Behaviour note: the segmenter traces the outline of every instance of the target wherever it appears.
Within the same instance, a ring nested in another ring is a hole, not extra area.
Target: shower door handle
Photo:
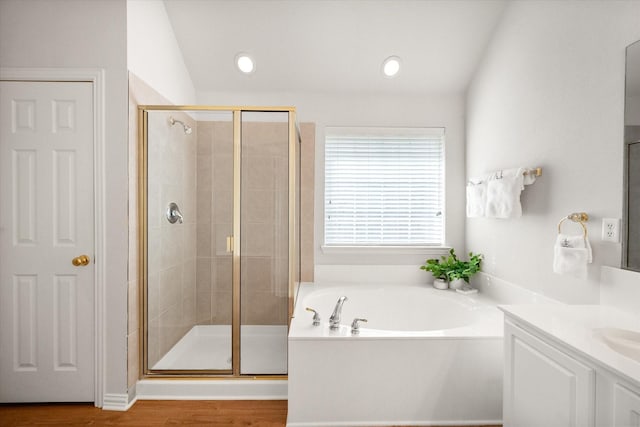
[[[233,248],[234,242],[233,236],[227,236],[226,239],[226,251],[229,253],[233,252]]]

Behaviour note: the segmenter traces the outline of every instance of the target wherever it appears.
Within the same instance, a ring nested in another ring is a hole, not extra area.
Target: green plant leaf
[[[419,268],[432,273],[434,277],[451,280],[462,279],[468,283],[471,276],[480,271],[480,267],[483,256],[482,254],[474,254],[469,251],[469,261],[462,261],[458,259],[453,248],[449,252],[447,256],[441,256],[441,260],[435,259],[429,259]]]

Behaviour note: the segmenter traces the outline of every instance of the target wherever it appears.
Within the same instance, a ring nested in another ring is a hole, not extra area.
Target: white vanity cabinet
[[[624,366],[614,362],[634,362],[630,360],[612,359],[613,363],[604,363],[588,352],[589,348],[599,351],[597,345],[591,345],[576,349],[556,332],[568,330],[576,325],[564,327],[555,320],[549,321],[547,326],[553,324],[553,332],[546,331],[543,322],[535,327],[519,318],[511,315],[507,309],[505,313],[504,342],[505,348],[505,359],[503,401],[503,427],[574,427],[640,427],[640,383],[632,376],[625,375]],[[586,328],[581,332],[585,338],[591,334],[591,328]],[[571,335],[579,331],[573,330]]]
[[[548,344],[511,322],[506,320],[504,332],[505,347],[504,398],[503,415],[505,427],[573,426],[578,427],[593,427],[595,416],[595,370]]]
[[[636,427],[640,426],[640,395],[639,391],[633,388],[627,383],[615,377],[599,371],[596,379],[598,386],[597,398],[598,418],[597,426],[628,427]]]

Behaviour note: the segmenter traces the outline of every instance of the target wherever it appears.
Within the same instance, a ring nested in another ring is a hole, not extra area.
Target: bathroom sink
[[[625,356],[640,362],[640,332],[630,330],[615,328],[600,328],[593,331],[595,337],[599,338],[613,350]]]

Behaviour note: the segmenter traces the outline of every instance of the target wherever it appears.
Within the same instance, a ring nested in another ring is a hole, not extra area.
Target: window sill
[[[433,255],[438,256],[446,254],[451,248],[447,246],[331,246],[321,245],[321,250],[323,254],[334,254],[339,255],[358,254],[363,255],[372,254],[410,254]]]

